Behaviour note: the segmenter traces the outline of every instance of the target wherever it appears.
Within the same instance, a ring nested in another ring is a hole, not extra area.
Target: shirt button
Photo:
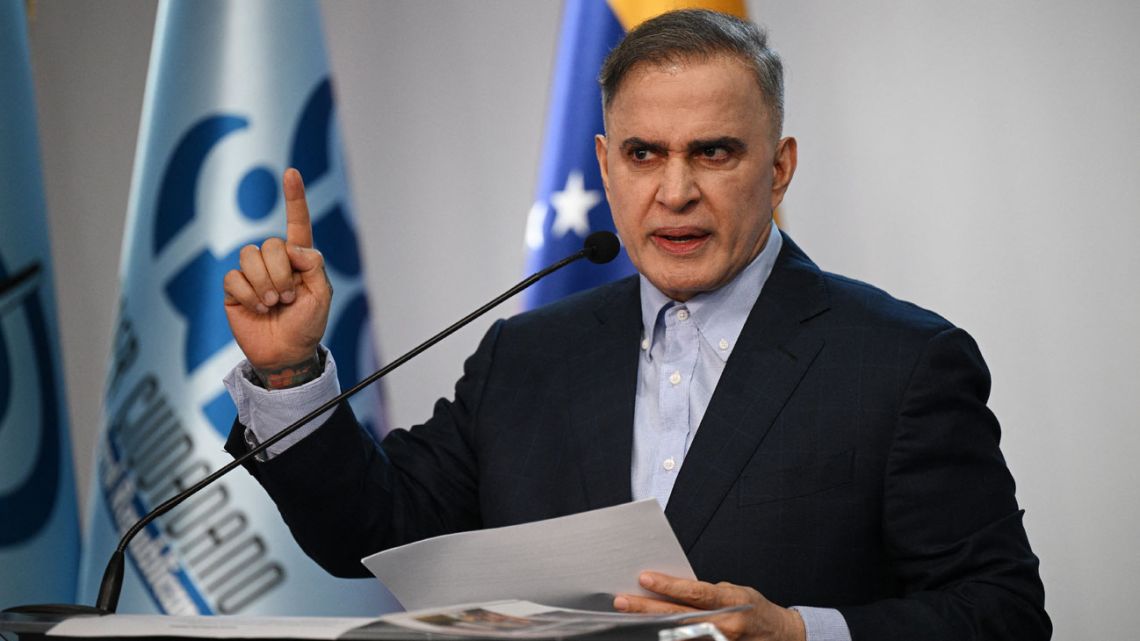
[[[648,350],[649,348],[649,340],[650,339],[646,338],[641,341],[641,349],[644,350]]]
[[[675,371],[669,376],[669,381],[674,385],[678,385],[681,381],[681,375],[679,371]]]
[[[682,321],[687,320],[689,316],[688,310],[684,308],[680,308],[677,313],[677,318]]]
[[[663,461],[663,468],[667,471],[672,471],[676,465],[675,461],[673,457],[669,457]]]
[[[721,350],[727,350],[729,346],[729,341],[728,343],[727,339],[721,338],[718,345]]]

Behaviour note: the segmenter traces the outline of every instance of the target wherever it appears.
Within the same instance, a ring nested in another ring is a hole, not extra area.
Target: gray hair
[[[668,12],[646,21],[631,31],[606,57],[599,75],[604,109],[608,109],[623,81],[631,70],[643,63],[661,65],[691,61],[705,61],[717,55],[727,55],[739,60],[752,71],[767,106],[770,110],[774,134],[779,137],[782,127],[784,112],[783,89],[783,67],[778,54],[767,46],[767,33],[753,23],[725,14],[703,9],[690,9]]]

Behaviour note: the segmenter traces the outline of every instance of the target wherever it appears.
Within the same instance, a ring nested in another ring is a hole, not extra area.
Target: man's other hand
[[[614,601],[615,610],[626,612],[638,612],[660,614],[679,612],[711,610],[742,605],[750,606],[746,610],[709,617],[708,621],[714,623],[725,636],[735,641],[805,641],[806,633],[803,622],[797,612],[775,605],[754,589],[723,582],[715,585],[705,582],[682,579],[655,572],[643,572],[639,577],[639,584],[645,589],[672,601],[637,595],[617,595]]]
[[[283,180],[287,226],[285,238],[269,238],[259,247],[250,244],[240,251],[240,270],[231,270],[224,278],[225,308],[231,330],[238,344],[266,387],[273,389],[297,385],[317,377],[322,367],[317,355],[317,347],[325,330],[333,291],[325,273],[323,257],[313,246],[313,232],[302,179],[298,171],[291,168],[284,173]]]

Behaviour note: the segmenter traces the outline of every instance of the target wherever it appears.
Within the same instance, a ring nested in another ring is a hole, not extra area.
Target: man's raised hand
[[[224,278],[225,309],[232,332],[240,347],[266,387],[271,389],[295,386],[317,377],[323,368],[317,356],[317,346],[325,330],[333,291],[325,273],[323,257],[313,246],[312,226],[302,179],[298,171],[291,168],[284,173],[283,180],[286,214],[286,238],[268,238],[260,247],[249,245],[240,251],[240,269],[228,272]]]

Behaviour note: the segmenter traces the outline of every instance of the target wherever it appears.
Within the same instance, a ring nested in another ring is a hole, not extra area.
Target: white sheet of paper
[[[441,607],[458,603],[519,599],[566,608],[609,609],[615,593],[645,593],[636,582],[640,571],[653,570],[684,578],[695,579],[691,566],[656,500],[651,499],[532,523],[446,535],[379,552],[362,560],[365,566],[380,579],[408,610]]]
[[[265,617],[190,616],[138,615],[125,614],[97,617],[77,617],[66,620],[51,628],[46,636],[91,637],[146,637],[249,638],[335,639],[351,629],[365,625],[376,619],[369,618]]]

